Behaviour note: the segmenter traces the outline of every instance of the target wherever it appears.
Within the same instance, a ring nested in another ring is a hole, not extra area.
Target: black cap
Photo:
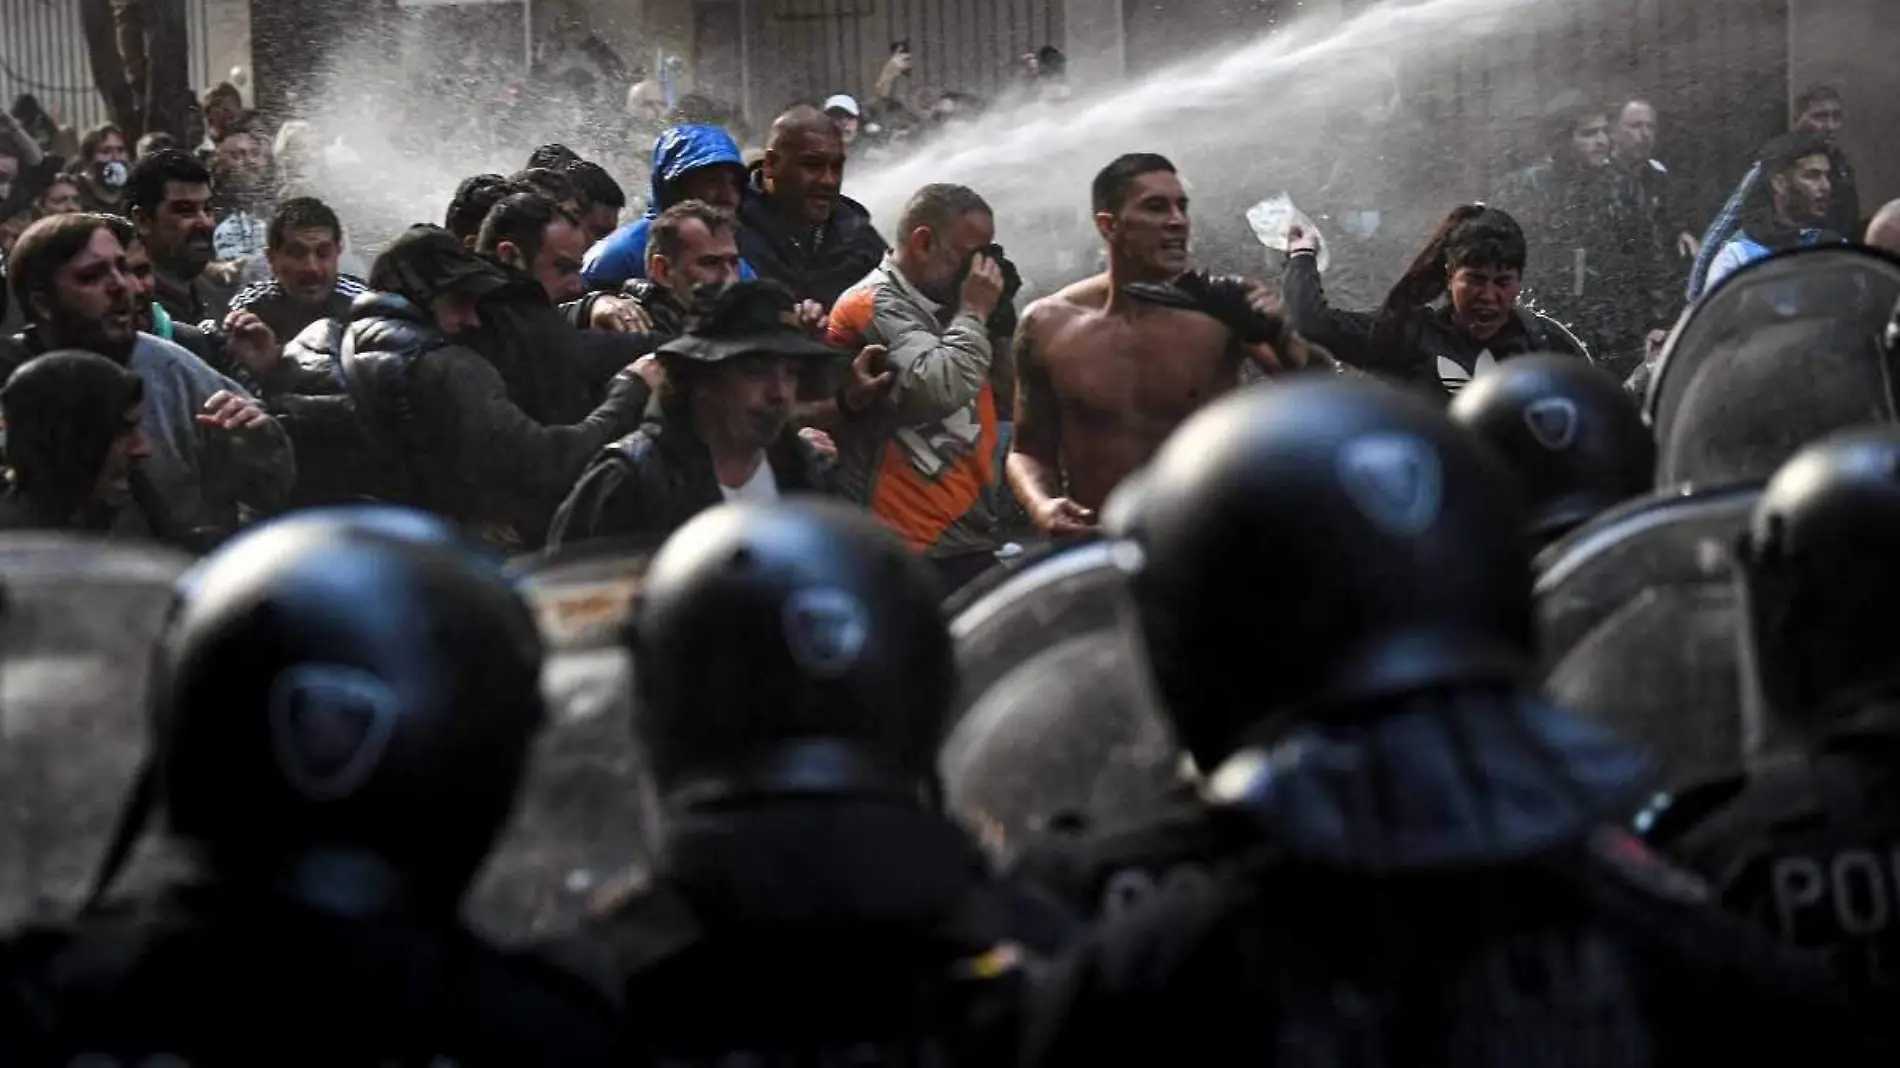
[[[712,364],[742,356],[757,355],[792,357],[835,357],[841,353],[810,336],[798,321],[795,299],[788,289],[772,281],[737,282],[698,292],[683,335],[660,347],[657,354]]]
[[[1360,702],[1434,686],[1518,681],[1529,672],[1533,644],[1529,565],[1522,509],[1509,475],[1487,450],[1428,402],[1379,384],[1325,379],[1237,393],[1204,409],[1181,427],[1129,491],[1135,499],[1110,501],[1111,533],[1128,541],[1127,566],[1157,679],[1180,737],[1204,768],[1216,767],[1243,738],[1258,730],[1338,714]]]
[[[952,648],[933,578],[896,537],[861,510],[834,502],[769,505],[724,505],[700,514],[668,540],[646,574],[630,630],[638,710],[634,726],[662,790],[679,797],[771,793],[879,792],[917,796],[920,785],[934,782],[936,753],[956,685]]]
[[[398,237],[373,262],[369,282],[372,290],[400,295],[426,311],[436,297],[449,293],[460,293],[479,299],[509,286],[513,281],[503,269],[467,248],[456,236],[445,229],[429,225],[415,225]]]

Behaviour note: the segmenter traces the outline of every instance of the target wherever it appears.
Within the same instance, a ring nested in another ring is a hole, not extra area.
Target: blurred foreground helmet
[[[1900,351],[1884,343],[1900,293],[1900,258],[1860,246],[1824,246],[1785,252],[1746,266],[1695,305],[1671,336],[1651,386],[1648,408],[1658,445],[1657,486],[1704,489],[1765,482],[1804,445],[1840,430],[1873,423],[1900,423],[1900,379],[1894,362]]]
[[[1134,504],[1110,503],[1116,533],[1134,543],[1127,564],[1159,684],[1181,739],[1204,768],[1215,768],[1249,729],[1273,721],[1326,716],[1328,707],[1435,685],[1522,677],[1533,645],[1524,515],[1508,473],[1472,438],[1426,401],[1374,383],[1326,380],[1235,394],[1195,415],[1166,444],[1134,490]]]
[[[181,603],[161,655],[156,729],[159,784],[173,833],[201,848],[213,866],[229,877],[263,879],[311,893],[414,901],[441,908],[456,903],[506,821],[543,709],[539,686],[542,645],[532,617],[498,569],[458,545],[440,521],[398,509],[354,508],[296,515],[245,534],[209,558],[181,582]]]
[[[862,512],[837,504],[785,504],[770,506],[723,506],[703,513],[676,532],[657,555],[646,576],[631,630],[636,696],[635,725],[662,791],[719,795],[897,790],[908,794],[934,779],[934,758],[955,689],[954,657],[933,579],[893,536]]]
[[[1513,470],[1530,513],[1530,529],[1534,544],[1547,544],[1611,506],[1648,492],[1653,483],[1656,448],[1635,401],[1613,377],[1589,363],[1568,357],[1541,355],[1509,360],[1480,375],[1451,402],[1451,418],[1490,443]]]
[[[1838,433],[1804,448],[1773,477],[1758,503],[1740,553],[1750,651],[1767,704],[1782,724],[1817,726],[1854,711],[1859,702],[1900,692],[1900,624],[1895,623],[1894,606],[1900,602],[1900,427],[1871,427]]]

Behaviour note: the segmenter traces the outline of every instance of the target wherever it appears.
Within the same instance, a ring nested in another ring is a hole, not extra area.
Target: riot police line
[[[1900,685],[1877,609],[1900,592],[1900,431],[1892,362],[1900,353],[1900,264],[1861,249],[1776,256],[1731,278],[1676,328],[1647,401],[1657,489],[1630,502],[1582,491],[1629,471],[1586,452],[1629,431],[1574,380],[1528,361],[1493,403],[1517,410],[1539,465],[1478,440],[1497,420],[1473,398],[1452,413],[1368,381],[1314,381],[1239,392],[1195,416],[1105,510],[1106,538],[1037,560],[945,619],[927,573],[870,520],[827,505],[721,506],[692,521],[655,556],[564,559],[513,576],[435,519],[383,508],[304,512],[250,531],[205,560],[47,539],[0,542],[10,938],[0,964],[3,1063],[582,1064],[1198,1063],[1246,1055],[1279,1063],[1699,1063],[1882,1059],[1894,825],[1889,701]],[[1578,493],[1518,485],[1527,469],[1578,477]]]

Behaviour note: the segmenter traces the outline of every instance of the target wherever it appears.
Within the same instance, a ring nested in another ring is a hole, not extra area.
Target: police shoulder
[[[1735,800],[1749,784],[1746,775],[1733,775],[1691,785],[1682,789],[1658,793],[1647,802],[1631,821],[1632,830],[1651,846],[1666,849]]]

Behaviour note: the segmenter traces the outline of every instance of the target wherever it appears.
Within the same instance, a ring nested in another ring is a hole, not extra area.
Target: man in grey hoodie
[[[294,485],[295,467],[287,435],[244,388],[176,345],[137,330],[123,250],[104,217],[83,214],[48,218],[29,228],[16,246],[10,264],[11,283],[31,325],[20,340],[30,352],[75,347],[99,353],[128,368],[144,382],[145,404],[141,428],[153,451],[141,466],[172,521],[209,542],[236,529],[248,516],[282,508]],[[141,516],[129,510],[120,517],[121,524],[139,524]]]

